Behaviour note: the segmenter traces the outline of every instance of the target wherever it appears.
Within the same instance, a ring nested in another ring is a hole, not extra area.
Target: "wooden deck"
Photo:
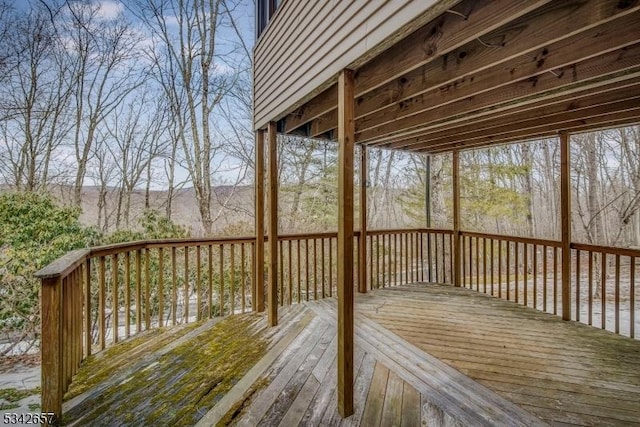
[[[315,301],[282,310],[280,325],[273,329],[260,329],[269,336],[265,355],[220,398],[212,399],[209,406],[195,405],[197,412],[188,417],[200,426],[227,425],[253,426],[258,425],[432,426],[481,425],[640,425],[640,342],[576,323],[563,322],[559,318],[468,290],[436,285],[415,285],[406,287],[379,289],[356,298],[355,414],[343,421],[336,412],[336,303],[334,299]],[[93,425],[137,425],[135,421],[147,418],[144,413],[128,414],[127,421],[110,419],[108,414],[118,412],[102,402],[99,410],[106,415],[97,418]],[[127,384],[126,375],[115,375],[109,386],[102,385],[83,395],[99,400],[101,392]],[[79,408],[91,407],[80,395],[66,405],[76,420],[84,418]],[[181,337],[181,342],[208,334],[212,327],[204,325]],[[159,376],[163,375],[157,357],[145,356]],[[127,398],[112,401],[111,405],[127,405]],[[170,386],[181,388],[179,378]],[[168,385],[164,393],[173,393]],[[165,355],[168,349],[157,350]],[[136,370],[143,370],[137,361]]]

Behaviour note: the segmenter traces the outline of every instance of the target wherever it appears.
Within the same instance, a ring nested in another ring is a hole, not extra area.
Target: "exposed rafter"
[[[561,126],[576,129],[600,126],[605,117],[618,113],[615,123],[635,121],[636,106],[640,109],[640,99],[635,96],[640,69],[640,2],[608,0],[568,0],[561,2],[535,1],[522,2],[464,1],[363,65],[356,71],[355,84],[356,141],[367,145],[415,151],[440,151],[460,147],[480,146],[539,132],[547,134]],[[323,138],[334,135],[337,123],[337,89],[334,84],[285,118],[284,132]],[[632,91],[615,90],[622,87],[633,87]]]

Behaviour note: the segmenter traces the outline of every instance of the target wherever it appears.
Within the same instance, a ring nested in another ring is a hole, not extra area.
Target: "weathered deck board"
[[[564,322],[557,317],[467,290],[448,286],[427,285],[382,289],[357,299],[357,310],[371,320],[453,367],[526,410],[551,423],[566,423],[582,425],[612,425],[640,423],[640,342],[574,322]]]
[[[342,420],[337,411],[336,302],[332,298],[281,309],[279,326],[269,329],[264,315],[247,315],[246,333],[259,335],[266,345],[264,356],[215,403],[203,406],[209,412],[189,415],[201,426],[228,424],[247,426],[265,425],[270,426],[380,426],[545,425],[631,425],[640,424],[640,342],[575,323],[463,289],[434,285],[422,285],[376,290],[356,298],[354,377],[354,415]],[[149,336],[140,346],[109,359],[101,355],[95,359],[109,369],[122,363],[128,368],[66,403],[73,420],[91,420],[92,425],[134,425],[146,416],[144,410],[162,411],[162,400],[157,397],[187,390],[181,379],[194,377],[168,362],[175,349],[190,343],[206,342],[214,331],[214,322]],[[135,396],[119,399],[132,371],[153,372],[157,381],[140,387],[136,394],[150,396],[134,407],[130,416],[110,417],[108,413],[118,406],[127,405]],[[201,399],[199,388],[196,395],[189,391],[176,405],[193,404],[193,399]],[[173,412],[181,408],[165,404],[164,408]],[[167,384],[160,390],[157,383]]]

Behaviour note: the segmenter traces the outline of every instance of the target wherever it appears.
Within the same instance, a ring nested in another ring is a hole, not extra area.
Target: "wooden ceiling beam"
[[[551,124],[544,129],[520,130],[491,139],[472,143],[455,142],[447,146],[442,146],[435,149],[430,149],[414,150],[418,152],[433,154],[440,154],[454,150],[478,149],[491,145],[491,146],[517,142],[522,142],[556,136],[559,130],[567,131],[572,133],[592,131],[622,126],[628,126],[640,122],[640,107],[635,109],[622,112],[617,112],[569,122],[564,122],[554,125]]]
[[[445,13],[397,43],[358,69],[356,73],[356,95],[359,96],[409,72],[437,58],[522,16],[547,4],[550,0],[520,0],[516,2],[509,0],[464,0],[450,10],[454,13]]]
[[[433,73],[417,80],[422,82],[428,81],[431,87],[428,91],[394,104],[359,119],[356,124],[357,131],[361,132],[372,127],[377,126],[442,105],[504,86],[516,81],[533,78],[546,72],[557,73],[564,67],[638,42],[640,38],[640,12],[624,15],[618,20],[610,21],[602,25],[545,46],[537,51],[533,57],[528,54],[518,56],[507,63],[499,63],[476,73],[466,73],[470,68],[456,67],[461,78],[447,83],[443,86],[432,85],[433,82],[442,83],[450,74],[445,71]]]
[[[456,138],[446,139],[426,139],[422,142],[411,146],[402,147],[409,150],[436,149],[452,145],[452,143],[471,144],[501,139],[506,135],[517,133],[544,132],[548,129],[560,129],[571,124],[579,123],[594,118],[614,114],[620,114],[640,108],[640,92],[634,97],[619,101],[602,104],[567,112],[563,112],[533,119],[520,121],[473,133],[463,134]]]
[[[458,123],[445,129],[430,130],[418,135],[402,139],[377,143],[371,145],[387,148],[397,149],[410,148],[424,148],[416,145],[423,141],[450,140],[465,138],[469,135],[480,134],[484,132],[490,132],[495,129],[504,126],[514,126],[523,121],[540,119],[557,114],[581,110],[599,105],[603,105],[635,97],[640,95],[640,77],[621,83],[612,84],[586,91],[560,97],[552,102],[539,103],[528,106],[523,110],[508,110],[498,116],[488,116],[475,121],[471,124],[466,122]]]
[[[430,128],[436,128],[445,124],[466,121],[473,117],[478,118],[516,107],[553,99],[565,94],[576,93],[592,87],[604,86],[610,82],[626,80],[634,77],[640,65],[640,43],[627,47],[559,69],[554,73],[546,73],[533,78],[509,84],[496,90],[488,91],[409,116],[399,118],[391,122],[357,133],[357,141],[362,142],[378,139],[395,137],[420,133]]]
[[[355,88],[356,98],[372,90],[459,47],[488,33],[497,28],[550,2],[550,0],[520,0],[516,2],[509,0],[464,0],[450,10],[454,13],[445,13],[400,41],[364,65],[356,73]],[[285,132],[292,132],[306,123],[337,107],[337,85],[332,86],[295,111],[286,116]]]
[[[573,0],[574,1],[553,2],[506,25],[450,52],[357,99],[356,117],[359,118],[385,108],[392,104],[409,99],[422,93],[439,88],[444,85],[456,85],[466,77],[486,69],[519,58],[521,62],[524,55],[528,55],[533,63],[554,62],[555,66],[561,66],[572,61],[559,59],[560,54],[548,49],[551,44],[569,38],[597,26],[639,10],[640,6],[629,5],[619,9],[620,2],[613,0],[601,0],[595,1]],[[600,35],[592,32],[593,42],[603,43],[597,40]],[[621,32],[621,25],[613,33]],[[611,28],[606,28],[607,33],[611,33]],[[515,79],[506,75],[507,80]]]
[[[335,111],[336,125],[337,127],[337,84],[333,84],[327,89],[322,92],[305,104],[292,113],[286,116],[285,121],[285,133],[292,133],[306,124],[317,118],[322,116],[328,112]]]

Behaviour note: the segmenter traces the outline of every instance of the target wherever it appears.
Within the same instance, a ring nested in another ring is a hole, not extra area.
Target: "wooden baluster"
[[[404,253],[405,269],[404,267],[405,273],[405,277],[404,284],[410,283],[409,282],[409,256],[410,258],[409,249],[409,235],[410,234],[407,233],[403,234],[404,238]]]
[[[483,293],[487,294],[486,293],[487,289],[487,272],[486,263],[487,259],[486,254],[487,254],[486,245],[486,238],[483,238],[483,243],[482,247],[483,251],[483,262],[482,260],[483,266]]]
[[[588,259],[588,294],[589,292],[588,299],[588,323],[591,327],[593,320],[593,252],[589,250]]]
[[[630,337],[635,339],[635,265],[636,261],[635,257],[630,257],[630,297],[629,295],[630,301]]]
[[[507,240],[506,243],[506,298],[509,302],[510,300],[510,262],[511,242]]]
[[[328,247],[329,255],[329,297],[332,297],[333,285],[333,280],[332,282],[333,274],[333,265],[332,260],[333,262],[332,242],[332,238],[329,238],[329,249]]]
[[[306,301],[309,301],[309,296],[310,292],[309,285],[310,280],[309,267],[309,240],[305,238],[305,283]]]
[[[301,240],[296,240],[297,246],[297,298],[297,302],[300,303],[301,301],[301,278],[302,274],[301,267]]]
[[[520,251],[518,242],[515,242],[515,278],[514,276],[515,282],[515,302],[519,304],[519,249]]]
[[[538,308],[537,303],[537,280],[538,272],[537,255],[538,249],[536,244],[534,244],[533,247],[533,306],[536,310]]]
[[[438,247],[438,243],[437,234],[433,234],[434,242],[434,272],[435,280],[437,283],[441,283],[441,282],[440,278],[441,274],[439,270],[439,266]]]
[[[411,251],[410,260],[411,280],[409,280],[413,283],[417,281],[415,277],[415,261],[417,253],[415,246],[416,239],[415,238],[415,233],[410,233],[410,243]]]
[[[461,235],[459,236],[460,242],[460,247],[461,255],[460,253],[461,267],[461,286],[466,289],[467,283],[467,260],[465,250],[466,252],[466,236]]]
[[[201,269],[201,247],[197,244],[195,248],[196,256],[196,320],[198,321],[202,319],[202,304]]]
[[[558,248],[554,246],[553,251],[553,289],[554,299],[553,297],[554,305],[554,309],[553,314],[557,316],[557,304],[558,284],[557,277],[558,279],[557,268]]]
[[[475,243],[474,245],[475,249],[475,256],[474,260],[475,272],[475,277],[476,279],[475,288],[478,293],[480,290],[480,284],[481,280],[480,271],[480,260],[479,243],[480,239],[479,237],[475,237],[474,239]]]
[[[171,247],[171,256],[172,278],[172,325],[176,325],[177,321],[177,277],[176,254],[176,247]]]
[[[245,282],[246,276],[245,253],[245,243],[240,243],[241,257],[241,313],[245,313],[245,304],[246,292],[245,288],[246,280]]]
[[[498,297],[502,299],[502,252],[503,242],[502,240],[498,240]]]
[[[99,344],[100,350],[104,350],[106,344],[105,340],[106,332],[105,305],[106,293],[105,288],[106,284],[105,271],[105,257],[101,256],[99,259],[99,298],[98,302],[99,310]]]
[[[447,283],[446,264],[445,253],[446,255],[445,246],[445,236],[443,232],[441,235],[440,233],[441,239],[441,249],[442,257],[441,255],[442,263],[442,267],[443,283]]]
[[[451,282],[453,282],[450,284],[454,284],[455,278],[455,274],[454,268],[458,268],[454,266],[454,250],[455,252],[454,245],[454,236],[453,234],[449,234],[449,257],[450,277],[452,278]]]
[[[313,288],[314,296],[314,300],[318,300],[317,284],[318,280],[317,279],[317,239],[313,238],[313,273],[314,283]]]
[[[576,249],[576,299],[575,297],[576,305],[575,303],[576,308],[575,311],[576,321],[580,322],[580,293],[581,295],[580,288],[580,260],[581,254],[580,249]]]
[[[615,333],[619,334],[620,328],[619,329],[620,311],[620,255],[616,253],[615,258],[615,297],[614,295],[615,300],[614,304],[615,308],[614,316],[615,328]]]
[[[230,286],[230,306],[231,304],[230,313],[232,316],[235,312],[235,244],[231,243],[230,248],[230,267],[231,271]],[[280,295],[282,295],[282,278],[281,281],[281,291]],[[282,266],[279,270],[282,271]]]
[[[189,308],[190,302],[189,287],[189,247],[184,247],[184,285],[183,294],[184,306],[183,310],[184,318],[185,323],[188,323],[189,319]]]
[[[491,262],[490,273],[490,292],[493,297],[494,295],[494,270],[495,266],[494,249],[494,240],[490,238],[490,258]]]
[[[219,276],[220,280],[219,285],[219,316],[224,316],[224,257],[224,247],[221,243],[219,246]]]
[[[284,252],[283,247],[284,243],[282,239],[279,242],[279,283],[279,294],[278,301],[281,307],[283,306],[285,301],[284,292],[284,266],[283,268],[284,262]]]
[[[398,284],[398,235],[394,233],[394,285],[397,286]]]
[[[427,246],[428,268],[428,280],[429,282],[433,282],[432,271],[433,262],[432,255],[432,247],[431,236],[431,232],[427,232]]]
[[[524,294],[524,305],[528,307],[528,244],[526,243],[524,244],[523,265],[523,274]]]
[[[293,241],[289,240],[287,245],[288,253],[288,303],[290,306],[293,302],[293,283],[292,260],[292,247]]]
[[[423,246],[424,235],[421,231],[419,235],[420,237],[419,243],[420,269],[420,282],[424,282],[425,278],[424,271],[424,244]],[[384,235],[383,237],[383,247],[384,245]]]
[[[113,342],[115,345],[118,341],[118,329],[119,325],[118,318],[118,255],[114,253],[111,257],[112,289],[112,300],[111,304],[112,308],[113,328]]]
[[[386,281],[387,259],[386,239],[386,235],[384,233],[382,236],[382,247],[381,268],[381,272],[382,272],[380,280],[381,281],[381,285],[384,289]]]
[[[145,252],[145,329],[148,330],[150,329],[151,315],[150,311],[151,307],[150,292],[150,249],[146,249]]]
[[[607,267],[606,263],[607,259],[607,255],[604,251],[601,254],[601,328],[606,330],[606,273]]]
[[[84,265],[84,282],[85,290],[84,315],[85,313],[84,322],[85,344],[85,356],[88,357],[92,354],[92,335],[91,320],[92,316],[91,301],[91,259],[87,258]]]
[[[210,320],[213,316],[213,245],[208,245],[208,257],[207,261],[208,275],[208,290],[207,294],[208,304],[208,311],[207,315]]]
[[[376,235],[376,288],[380,288],[382,282],[384,284],[384,235]],[[381,250],[380,239],[382,236],[382,248]]]
[[[369,234],[367,238],[369,242],[369,264],[370,266],[368,270],[369,274],[369,284],[368,289],[373,289],[374,285],[374,259],[373,261],[374,255],[374,236]]]
[[[543,309],[546,313],[547,309],[547,287],[548,279],[547,281],[548,269],[548,254],[547,245],[543,246]]]
[[[159,261],[158,268],[158,326],[163,328],[164,324],[164,252],[162,247],[158,247],[158,252]]]
[[[321,281],[322,285],[321,288],[322,296],[323,300],[326,296],[325,285],[325,270],[326,266],[325,251],[325,240],[323,237],[321,240]]]

